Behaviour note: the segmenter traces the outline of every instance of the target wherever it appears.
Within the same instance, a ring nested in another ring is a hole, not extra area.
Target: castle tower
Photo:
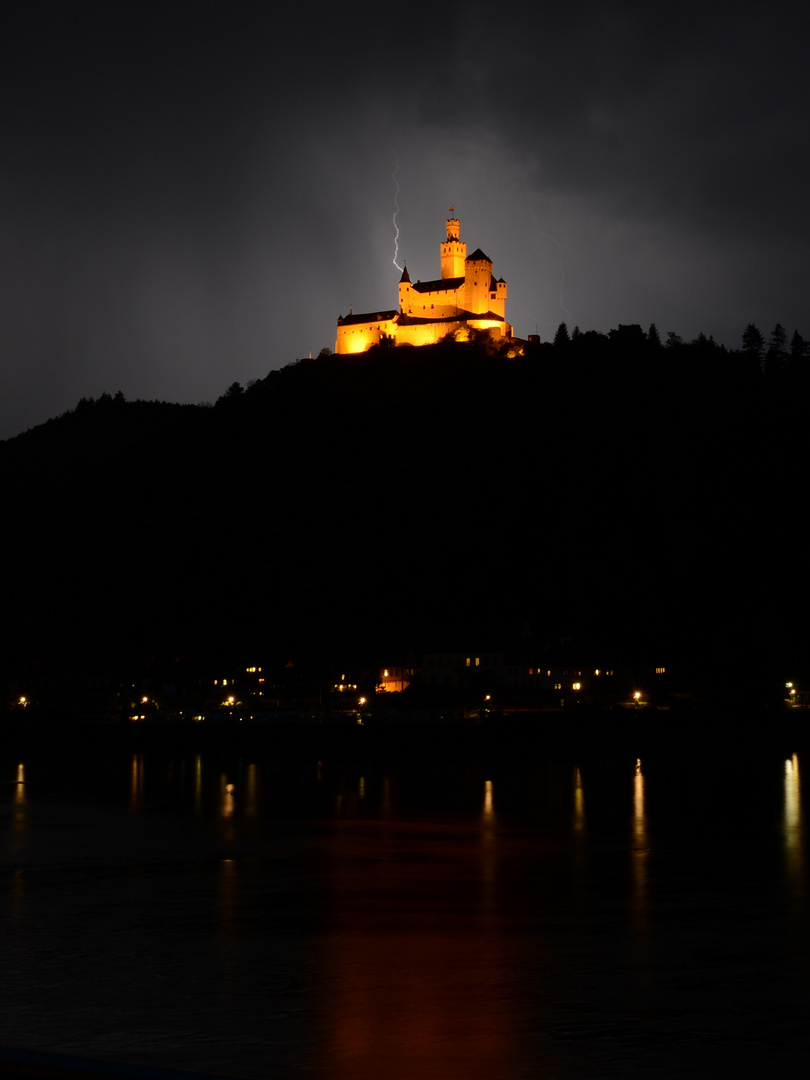
[[[460,241],[460,223],[458,219],[452,217],[447,220],[447,240],[440,245],[441,267],[441,279],[447,279],[463,277],[465,273],[466,243]],[[450,206],[450,213],[453,213],[454,208]]]
[[[407,314],[411,312],[411,297],[412,289],[411,282],[406,263],[404,263],[399,285],[399,308],[400,312]]]
[[[471,254],[465,263],[465,298],[467,310],[474,313],[487,313],[491,308],[491,301],[497,297],[497,285],[494,281],[492,274],[492,260],[479,248]]]

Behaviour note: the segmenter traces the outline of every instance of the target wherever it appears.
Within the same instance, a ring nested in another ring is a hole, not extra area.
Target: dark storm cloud
[[[748,320],[810,328],[805,310],[808,281],[806,17],[777,2],[762,15],[731,4],[466,4],[463,11],[413,13],[357,1],[327,10],[310,3],[278,12],[272,3],[29,2],[6,8],[2,66],[4,155],[0,167],[2,292],[0,434],[8,435],[104,390],[185,400],[217,397],[233,378],[247,379],[332,342],[337,313],[395,303],[392,171],[399,160],[401,244],[418,277],[433,277],[445,206],[456,203],[467,239],[487,250],[510,283],[510,312],[518,332],[551,335],[560,319],[603,330],[621,321],[655,322],[689,336],[702,330],[734,345]]]

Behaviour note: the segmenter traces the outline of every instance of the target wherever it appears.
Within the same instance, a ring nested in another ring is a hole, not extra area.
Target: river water
[[[251,1078],[438,1078],[752,1077],[805,1075],[810,1026],[810,965],[804,777],[810,776],[809,755],[788,748],[728,753],[720,742],[647,752],[529,751],[491,758],[483,753],[411,753],[403,759],[261,747],[137,749],[110,746],[103,752],[1,754],[0,1045],[113,1062]]]

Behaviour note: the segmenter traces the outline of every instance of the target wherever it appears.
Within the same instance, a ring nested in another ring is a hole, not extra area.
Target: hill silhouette
[[[804,562],[800,511],[807,456],[803,428],[810,382],[801,363],[770,374],[746,352],[731,352],[704,338],[687,344],[621,326],[609,335],[574,333],[510,359],[477,344],[372,350],[360,356],[322,356],[273,372],[244,390],[235,383],[212,408],[126,401],[119,395],[81,403],[74,411],[0,445],[8,576],[2,648],[7,677],[28,670],[108,670],[169,656],[218,657],[299,650],[330,657],[505,640],[529,629],[536,638],[573,635],[584,652],[676,661],[731,684],[806,666],[807,633],[800,613]]]

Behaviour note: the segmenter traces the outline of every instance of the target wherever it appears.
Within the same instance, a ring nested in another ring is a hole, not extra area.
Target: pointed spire
[[[410,277],[407,268],[407,264],[408,263],[404,262],[403,267],[403,271],[400,279],[400,283],[405,282],[410,283]]]

